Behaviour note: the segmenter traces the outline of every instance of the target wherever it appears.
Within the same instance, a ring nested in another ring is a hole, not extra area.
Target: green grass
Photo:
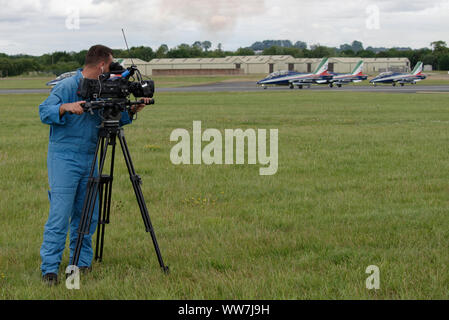
[[[50,88],[45,84],[49,81],[55,79],[55,77],[10,77],[8,78],[0,78],[0,89],[43,89]]]
[[[201,93],[157,94],[157,104],[143,111],[136,122],[126,128],[126,134],[137,172],[143,179],[142,186],[164,259],[172,271],[167,277],[160,271],[149,234],[145,233],[122,156],[117,157],[111,217],[111,224],[107,226],[104,261],[93,265],[93,272],[81,278],[81,290],[66,290],[64,283],[49,289],[41,283],[39,250],[48,213],[46,155],[49,127],[40,123],[37,105],[46,97],[42,95],[0,96],[0,262],[0,299],[347,299],[447,299],[449,295],[448,249],[449,223],[447,216],[449,201],[449,101],[442,95],[413,95],[374,93],[302,92],[264,92],[253,93]],[[275,176],[258,176],[259,165],[207,166],[174,166],[168,158],[173,144],[168,139],[174,128],[192,129],[192,120],[201,120],[203,128],[231,129],[240,128],[279,128],[279,170]],[[365,270],[370,264],[380,267],[380,290],[370,291],[365,288]],[[69,262],[66,249],[61,267],[61,276]]]
[[[166,88],[173,87],[178,87],[198,85],[202,85],[220,82],[227,81],[252,81],[256,82],[264,77],[264,75],[242,75],[238,76],[155,76],[151,78],[155,81],[156,87]]]
[[[264,75],[242,75],[240,76],[156,76],[151,78],[155,81],[157,87],[162,88],[167,88],[187,86],[208,84],[225,81],[256,81],[261,79]],[[11,77],[9,78],[0,78],[0,89],[48,89],[51,87],[45,86],[47,82],[54,79],[56,77]]]

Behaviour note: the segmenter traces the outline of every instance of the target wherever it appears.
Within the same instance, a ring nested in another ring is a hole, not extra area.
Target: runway
[[[432,93],[436,92],[449,93],[449,86],[440,85],[438,86],[414,85],[407,85],[403,87],[399,86],[394,87],[390,85],[376,86],[377,87],[371,86],[348,85],[340,88],[336,87],[331,88],[327,85],[313,85],[309,88],[299,89],[290,89],[286,86],[270,87],[266,89],[257,86],[255,82],[223,82],[219,83],[186,87],[170,88],[158,88],[156,83],[156,92],[253,92],[258,91],[262,92],[279,91],[295,91],[299,93],[303,91],[318,91],[341,92],[375,92],[398,93]]]
[[[222,82],[212,84],[191,86],[172,88],[158,88],[156,82],[156,93],[161,92],[247,92],[259,92],[282,91],[289,91],[301,93],[303,91],[317,91],[340,92],[372,92],[395,93],[449,93],[449,85],[443,85],[430,86],[425,85],[407,85],[403,87],[399,86],[394,87],[390,85],[380,85],[376,87],[372,86],[347,85],[340,88],[336,87],[330,88],[326,85],[314,85],[309,88],[299,89],[290,89],[287,87],[269,87],[266,89],[257,86],[255,82]],[[48,94],[51,89],[0,89],[0,94]]]

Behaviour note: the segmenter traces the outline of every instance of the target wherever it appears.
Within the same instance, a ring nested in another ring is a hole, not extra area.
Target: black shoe
[[[48,273],[44,275],[43,274],[42,279],[43,281],[50,286],[56,285],[58,282],[58,278],[57,274],[53,273]]]

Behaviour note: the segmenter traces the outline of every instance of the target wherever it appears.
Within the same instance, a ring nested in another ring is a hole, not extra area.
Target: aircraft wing
[[[362,82],[363,81],[362,79],[354,78],[342,78],[344,79],[339,79],[333,80],[333,83],[338,84],[346,84]]]
[[[409,83],[416,82],[417,79],[413,77],[403,77],[405,78],[400,78],[393,80],[394,82],[403,83]]]
[[[300,80],[295,80],[290,83],[297,84],[309,84],[314,82],[310,79],[298,79]]]
[[[340,79],[342,80],[338,80],[335,82],[345,83],[345,84],[349,83],[354,82],[354,79]]]
[[[405,83],[403,84],[411,83],[415,83],[419,81],[423,81],[422,80],[421,78],[410,78],[408,79],[403,79],[399,81],[396,82],[401,83]]]

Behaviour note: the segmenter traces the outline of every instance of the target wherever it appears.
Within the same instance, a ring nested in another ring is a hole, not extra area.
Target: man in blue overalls
[[[68,230],[70,225],[70,260],[71,260],[76,243],[79,224],[91,166],[94,158],[98,136],[98,127],[101,123],[101,119],[98,114],[84,113],[80,103],[85,102],[76,94],[81,78],[98,79],[99,75],[109,71],[110,64],[113,60],[111,48],[96,44],[87,51],[84,69],[78,70],[75,76],[62,80],[52,90],[50,95],[39,107],[40,120],[44,123],[50,125],[50,132],[47,161],[50,190],[48,194],[50,202],[49,216],[44,229],[43,241],[40,251],[42,261],[41,268],[43,280],[51,284],[56,284],[58,280],[58,272],[66,240]],[[90,270],[93,255],[92,244],[92,236],[95,231],[98,219],[98,200],[88,235],[85,235],[80,255],[78,267],[82,270]],[[122,113],[120,126],[131,123],[131,116],[126,111]],[[143,109],[144,105],[139,105],[133,112],[137,112]]]

